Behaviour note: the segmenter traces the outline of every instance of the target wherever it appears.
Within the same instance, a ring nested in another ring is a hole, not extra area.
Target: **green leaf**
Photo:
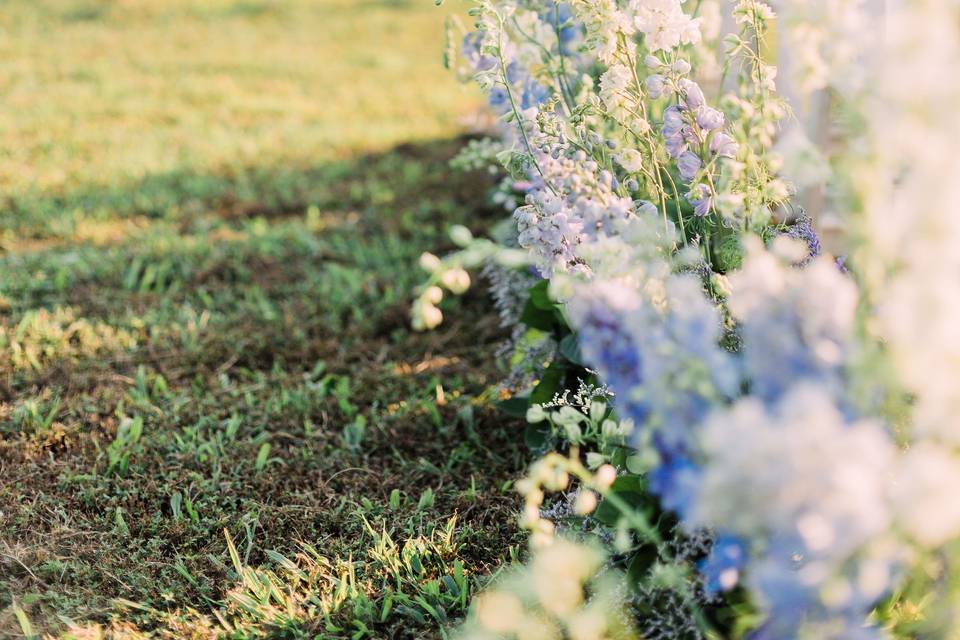
[[[545,449],[550,441],[551,429],[548,421],[543,423],[531,424],[526,427],[524,434],[524,441],[527,447],[534,451],[539,451]]]
[[[496,403],[497,408],[503,413],[511,417],[520,418],[525,417],[530,404],[529,397],[515,396],[513,397]]]
[[[576,334],[569,334],[562,339],[559,344],[559,352],[570,362],[579,366],[584,366],[583,360],[577,339]]]
[[[520,316],[520,321],[528,327],[549,332],[554,329],[555,321],[555,314],[553,309],[547,310],[537,307],[532,299],[528,299]]]
[[[545,280],[541,280],[530,288],[529,293],[529,300],[537,309],[552,311],[556,306],[554,302],[549,296],[548,288],[550,283]]]
[[[540,381],[531,393],[529,400],[530,404],[542,404],[548,402],[553,399],[554,395],[561,390],[564,381],[566,370],[565,365],[555,360],[544,373]]]
[[[268,443],[263,443],[259,449],[255,462],[255,468],[258,472],[263,470],[267,465],[269,460],[268,459],[270,452],[272,446]]]
[[[646,511],[655,509],[657,505],[656,498],[649,493],[642,478],[634,475],[622,475],[613,483],[609,492],[615,494],[632,509],[639,511]],[[603,500],[594,513],[593,517],[604,525],[612,527],[616,525],[621,516],[620,511],[607,500]]]
[[[658,558],[658,554],[656,546],[651,544],[647,544],[640,547],[635,555],[630,559],[627,570],[628,579],[630,584],[635,586],[640,584]]]

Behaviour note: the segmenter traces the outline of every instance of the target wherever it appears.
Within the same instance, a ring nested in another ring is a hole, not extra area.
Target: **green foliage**
[[[131,455],[135,453],[143,434],[144,422],[141,416],[133,418],[124,415],[120,421],[115,438],[106,449],[108,460],[107,471],[122,476],[126,474],[128,469]]]

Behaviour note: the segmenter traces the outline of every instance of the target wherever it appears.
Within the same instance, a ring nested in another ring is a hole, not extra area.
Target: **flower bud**
[[[719,296],[724,298],[728,298],[732,292],[732,287],[729,278],[722,274],[714,274],[711,278],[712,286]]]
[[[597,506],[597,499],[596,494],[588,490],[581,490],[577,495],[573,507],[575,513],[580,516],[586,516],[593,512]]]
[[[470,287],[470,278],[468,273],[461,268],[454,268],[444,272],[440,279],[442,284],[453,293],[458,295],[463,293]]]
[[[595,477],[595,481],[598,486],[604,488],[609,488],[617,478],[617,474],[615,469],[612,465],[606,464],[598,469]]]
[[[650,216],[655,217],[659,217],[659,212],[656,206],[652,202],[646,201],[641,201],[637,208],[637,213],[640,215]]]
[[[449,234],[452,241],[460,247],[465,247],[471,243],[473,239],[473,236],[469,229],[462,225],[454,225],[450,230]]]
[[[440,258],[433,254],[425,251],[420,257],[419,262],[420,265],[424,270],[432,273],[440,267],[441,263]]]
[[[439,308],[430,304],[424,304],[420,306],[419,315],[425,329],[431,329],[435,328],[441,324],[443,319],[443,314]]]
[[[425,290],[423,297],[428,303],[435,305],[439,304],[443,298],[443,292],[439,287],[435,286],[430,286]]]

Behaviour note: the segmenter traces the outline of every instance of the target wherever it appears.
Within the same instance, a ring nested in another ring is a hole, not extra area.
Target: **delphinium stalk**
[[[571,473],[582,483],[578,511],[591,514],[599,493],[618,512],[613,532],[628,531],[622,549],[651,544],[661,565],[640,579],[677,575],[700,634],[711,633],[693,594],[705,589],[727,622],[756,640],[788,638],[844,639],[885,637],[881,622],[894,619],[899,585],[928,566],[956,567],[948,546],[960,535],[960,509],[949,508],[947,493],[960,484],[956,384],[948,368],[959,343],[955,309],[957,235],[942,214],[953,206],[941,172],[957,163],[949,141],[956,137],[957,83],[928,74],[915,77],[916,92],[903,92],[898,80],[910,76],[905,60],[928,71],[957,56],[957,7],[946,0],[924,0],[896,15],[900,29],[885,75],[859,104],[856,92],[845,97],[866,124],[861,148],[871,153],[848,178],[866,239],[849,273],[823,254],[810,222],[803,219],[782,233],[788,189],[770,151],[787,108],[775,92],[776,71],[766,60],[773,10],[758,0],[741,0],[732,11],[738,30],[727,39],[730,64],[737,66],[737,86],[712,107],[696,79],[687,54],[699,37],[700,20],[677,0],[572,0],[563,23],[558,2],[486,1],[480,5],[477,74],[511,127],[503,159],[523,185],[525,202],[514,214],[519,240],[557,304],[550,321],[574,332],[582,364],[611,389],[615,427],[589,427],[592,438],[622,437],[637,453],[593,473],[576,453],[550,456],[534,467],[524,489],[534,541],[558,543],[539,512],[545,490],[567,490]],[[691,537],[707,527],[716,541],[696,574],[670,554],[660,523],[622,496],[614,481],[634,478]],[[865,389],[886,392],[860,362],[867,351],[889,361],[910,394],[901,423],[862,398]],[[575,445],[586,444],[577,411],[561,406],[550,420]],[[580,614],[565,610],[560,624],[569,637],[582,637]],[[794,7],[783,24],[804,33],[800,7]],[[945,602],[956,588],[936,586]],[[904,121],[909,135],[888,136]],[[579,42],[576,52],[564,48],[564,37]],[[930,379],[939,366],[949,375]]]

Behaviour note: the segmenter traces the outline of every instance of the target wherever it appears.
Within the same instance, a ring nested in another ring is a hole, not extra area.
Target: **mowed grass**
[[[447,325],[428,335],[409,331],[408,308],[419,252],[449,248],[445,230],[455,222],[481,229],[500,214],[482,208],[486,177],[451,174],[446,163],[462,144],[460,118],[476,104],[439,65],[444,13],[426,2],[8,1],[0,12],[0,193],[0,636],[212,638],[437,638],[465,610],[470,593],[519,548],[510,481],[523,465],[513,429],[492,406],[499,373],[490,354],[504,336],[481,289],[449,304]]]
[[[477,95],[458,86],[441,64],[444,11],[428,0],[6,0],[0,11],[0,195],[4,202],[1,221],[8,247],[18,237],[69,236],[91,218],[110,219],[131,209],[151,216],[181,212],[186,216],[210,202],[287,206],[309,199],[320,186],[303,178],[303,172],[330,161],[388,149],[398,143],[450,137],[462,127],[460,121],[477,103]]]

